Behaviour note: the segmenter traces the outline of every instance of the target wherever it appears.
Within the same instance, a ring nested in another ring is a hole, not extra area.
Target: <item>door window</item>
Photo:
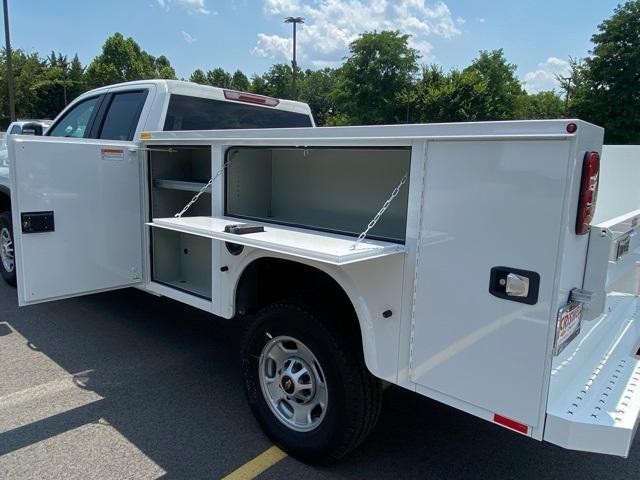
[[[61,137],[83,138],[87,132],[87,127],[100,97],[94,97],[83,101],[75,106],[60,119],[53,128],[48,131],[48,136]]]
[[[147,94],[147,90],[142,91],[138,91],[115,93],[112,98],[109,108],[103,122],[99,137],[100,139],[121,140],[132,140]]]
[[[21,132],[21,126],[19,125],[14,125],[9,133],[10,134],[20,134]]]

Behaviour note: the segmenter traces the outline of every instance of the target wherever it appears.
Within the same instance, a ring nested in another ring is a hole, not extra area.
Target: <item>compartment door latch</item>
[[[25,212],[21,213],[21,230],[23,234],[50,232],[55,231],[54,218],[54,211],[44,211],[42,212]]]
[[[489,293],[499,298],[532,305],[536,304],[538,299],[540,277],[538,273],[531,271],[508,267],[499,266],[491,268],[490,277]]]

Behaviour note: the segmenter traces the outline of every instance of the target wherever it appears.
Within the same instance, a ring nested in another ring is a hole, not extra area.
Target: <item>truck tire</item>
[[[10,285],[16,287],[16,274],[14,250],[13,234],[11,216],[10,212],[2,212],[0,215],[0,273],[6,282]]]
[[[382,383],[370,374],[364,364],[360,346],[356,346],[352,336],[337,330],[322,311],[299,302],[286,302],[270,305],[259,313],[245,335],[242,347],[242,360],[245,390],[250,408],[265,432],[275,444],[292,455],[308,463],[321,464],[332,464],[358,446],[368,435],[377,421],[382,403]],[[340,317],[334,311],[332,317]]]

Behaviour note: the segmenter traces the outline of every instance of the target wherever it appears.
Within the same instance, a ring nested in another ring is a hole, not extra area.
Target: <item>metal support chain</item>
[[[374,217],[369,223],[364,231],[360,234],[355,242],[351,245],[350,249],[355,250],[358,246],[366,237],[371,229],[376,225],[380,218],[388,208],[392,202],[398,195],[401,188],[406,182],[408,178],[408,172],[403,177],[400,182],[392,192],[389,198],[385,202],[382,207]]]
[[[199,192],[190,200],[180,212],[175,214],[173,218],[181,218],[189,209],[193,204],[197,202],[199,198],[208,188],[212,186],[213,182],[222,174],[229,164],[229,159],[223,165],[219,171],[209,180],[205,186],[201,188]]]

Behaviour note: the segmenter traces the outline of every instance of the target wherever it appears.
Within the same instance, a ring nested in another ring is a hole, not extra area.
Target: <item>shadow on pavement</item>
[[[0,287],[0,307],[4,321],[28,340],[29,347],[43,353],[68,372],[76,375],[75,383],[100,395],[102,399],[0,434],[0,456],[91,422],[105,421],[166,472],[165,478],[218,478],[232,471],[270,446],[246,406],[239,373],[238,347],[241,328],[236,322],[223,320],[164,298],[157,298],[135,290],[125,290],[19,309],[5,287]],[[343,462],[329,469],[310,468],[288,457],[263,474],[263,478],[426,478],[432,479],[509,478],[564,479],[575,477],[624,480],[640,478],[640,449],[636,441],[629,460],[568,451],[523,437],[396,387],[386,390],[384,407],[380,423],[367,442]]]

